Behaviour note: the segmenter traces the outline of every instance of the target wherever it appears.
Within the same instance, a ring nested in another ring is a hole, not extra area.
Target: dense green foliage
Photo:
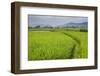
[[[87,58],[87,54],[88,50],[87,51],[88,42],[87,44],[88,40],[87,42],[88,37],[87,32],[74,31],[64,30],[55,30],[37,31],[29,30],[28,37],[28,59],[31,60],[44,60],[59,59],[66,59],[81,58]]]

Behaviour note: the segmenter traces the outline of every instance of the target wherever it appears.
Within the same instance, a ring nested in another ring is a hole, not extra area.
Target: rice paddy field
[[[35,30],[29,30],[28,35],[28,60],[49,60],[64,59],[72,59],[87,58],[88,56],[88,32],[74,31],[70,30],[66,31],[68,30],[52,30],[54,31],[47,30],[43,30],[41,31],[37,30],[33,31]]]

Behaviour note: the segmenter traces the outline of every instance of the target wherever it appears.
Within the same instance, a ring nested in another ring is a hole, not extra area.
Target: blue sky
[[[47,16],[43,15],[45,16],[41,15],[29,15],[28,18],[28,24],[29,26],[33,26],[33,27],[37,25],[42,25],[40,26],[44,25],[48,25],[57,26],[69,23],[77,23],[88,22],[88,18],[87,17],[83,17],[71,16]]]

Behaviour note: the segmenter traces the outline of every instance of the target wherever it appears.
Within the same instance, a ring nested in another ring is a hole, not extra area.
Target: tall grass
[[[71,50],[73,46],[74,46],[76,42],[71,38],[70,37],[63,34],[59,32],[53,32],[41,31],[43,32],[38,31],[34,32],[35,31],[30,31],[29,34],[29,40],[28,38],[29,43],[29,47],[28,51],[29,49],[28,55],[29,53],[28,57],[29,55],[29,60],[37,60],[52,59],[65,59],[69,58],[69,57],[71,54]]]
[[[60,59],[66,59],[81,58],[87,58],[87,32],[83,32],[67,31],[63,31],[65,30],[61,31],[61,30],[55,31],[51,31],[47,30],[49,31],[29,31],[28,36],[28,60],[45,60]],[[76,42],[78,41],[81,43]]]
[[[69,35],[76,40],[79,45],[80,50],[79,50],[75,52],[74,57],[79,58],[87,58],[88,56],[88,33],[86,32],[80,32],[70,31],[72,32],[68,31],[66,32],[65,33]]]

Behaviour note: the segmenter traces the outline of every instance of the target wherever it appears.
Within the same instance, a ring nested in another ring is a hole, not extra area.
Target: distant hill
[[[54,26],[56,25],[48,25],[44,24],[38,25],[34,25],[33,28],[36,28],[34,27],[39,28],[53,28],[57,27],[64,28],[83,28],[87,29],[88,27],[88,22],[83,22],[79,23],[69,22],[70,23],[66,23],[61,25]],[[30,27],[30,26],[29,25],[29,27]]]
[[[65,27],[70,27],[83,28],[87,28],[88,26],[88,22],[76,23],[71,22],[63,25]]]

